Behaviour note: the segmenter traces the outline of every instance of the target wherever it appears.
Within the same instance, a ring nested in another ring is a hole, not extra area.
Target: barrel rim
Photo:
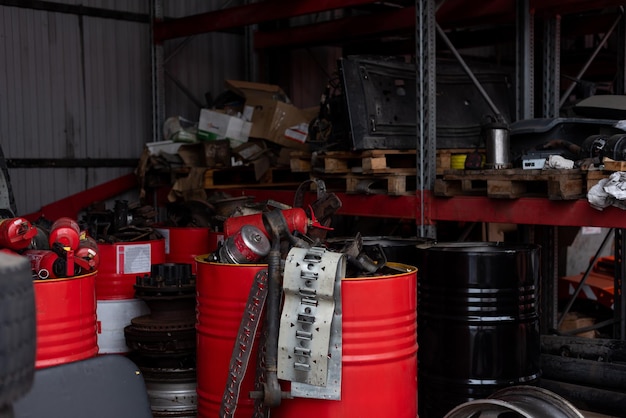
[[[263,266],[267,267],[269,265],[266,263],[253,263],[255,264],[247,263],[238,264],[234,263],[226,263],[211,261],[206,261],[206,258],[212,254],[210,253],[208,254],[204,254],[195,256],[194,259],[196,262],[209,265],[230,266],[235,266],[248,267],[257,266],[255,267]]]
[[[61,278],[43,279],[33,279],[33,283],[36,284],[50,283],[55,282],[70,281],[70,280],[86,278],[96,275],[98,271],[97,270],[86,274],[68,277]]]
[[[356,281],[377,280],[394,278],[411,274],[416,273],[419,269],[415,266],[401,263],[393,262],[387,262],[386,265],[390,265],[396,268],[405,268],[408,270],[405,272],[400,272],[396,274],[392,274],[379,276],[351,277],[347,278],[346,277],[342,278],[342,281]]]
[[[429,251],[455,251],[461,253],[479,253],[484,254],[488,252],[478,250],[493,249],[493,253],[500,253],[504,251],[522,251],[520,250],[534,251],[538,250],[542,247],[538,244],[528,243],[519,243],[495,241],[473,241],[469,242],[437,242],[430,246],[418,247],[419,249],[423,249]]]

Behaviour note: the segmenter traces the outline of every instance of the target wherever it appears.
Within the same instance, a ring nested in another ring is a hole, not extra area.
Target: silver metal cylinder
[[[244,225],[237,233],[233,234],[226,239],[223,245],[219,250],[219,259],[221,263],[238,264],[248,264],[255,263],[269,254],[271,245],[269,240],[263,232],[258,228],[252,225]]]
[[[509,131],[507,126],[503,124],[494,124],[485,126],[483,130],[486,149],[486,162],[485,167],[492,169],[504,169],[512,167],[509,156],[510,150]]]

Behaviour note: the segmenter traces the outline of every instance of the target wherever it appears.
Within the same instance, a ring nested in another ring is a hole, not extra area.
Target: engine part
[[[598,158],[600,161],[605,154],[606,150],[606,146],[610,136],[604,135],[591,135],[584,140],[581,145],[581,158]]]
[[[266,235],[258,228],[252,225],[244,225],[235,233],[227,238],[219,249],[218,254],[220,262],[234,264],[255,263],[267,256],[270,250],[270,242]]]
[[[151,269],[151,274],[137,277],[135,288],[135,297],[144,300],[149,307],[150,313],[132,319],[131,324],[124,328],[124,333],[127,344],[130,348],[145,356],[186,356],[195,351],[195,279],[191,272],[191,265],[186,263],[166,263],[153,265]]]
[[[608,157],[616,161],[626,161],[626,135],[622,134],[617,134],[610,137],[606,145],[606,151],[604,154],[605,157]]]

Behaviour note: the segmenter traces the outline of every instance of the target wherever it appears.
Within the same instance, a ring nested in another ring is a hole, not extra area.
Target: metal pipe
[[[580,79],[584,74],[587,70],[599,52],[606,43],[613,32],[622,18],[620,13],[617,18],[612,25],[594,51],[581,70],[575,78],[576,82],[571,83],[565,92],[561,97],[559,105],[560,109],[562,107]]]

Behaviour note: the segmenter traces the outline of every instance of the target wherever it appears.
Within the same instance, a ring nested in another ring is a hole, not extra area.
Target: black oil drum
[[[419,269],[418,294],[418,382],[420,418],[441,418],[456,406],[472,400],[485,398],[502,388],[522,384],[536,385],[540,376],[540,346],[539,323],[536,301],[540,266],[540,247],[532,245],[501,243],[474,242],[470,243],[440,243],[418,249],[417,265]]]

